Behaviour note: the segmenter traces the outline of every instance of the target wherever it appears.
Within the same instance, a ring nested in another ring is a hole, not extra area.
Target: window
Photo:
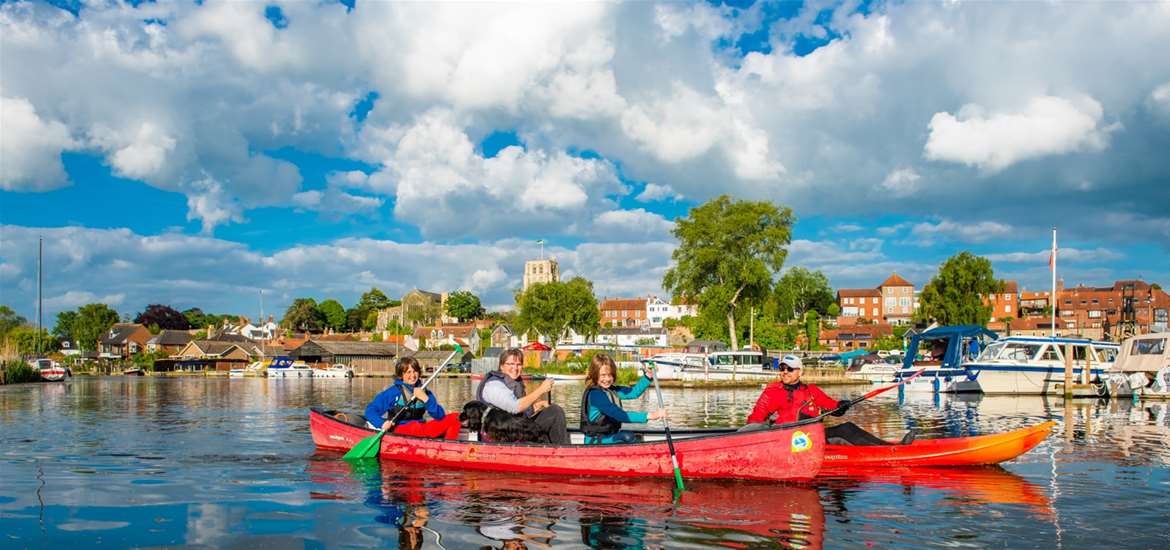
[[[1056,347],[1050,345],[1045,347],[1039,359],[1041,360],[1054,361],[1063,361],[1062,355]]]
[[[1020,361],[1024,361],[1031,360],[1040,349],[1040,344],[1032,344],[1016,343],[1010,345],[1005,348],[999,358]]]
[[[1012,294],[1008,293],[1005,293],[1004,295],[1004,299],[1006,300],[1010,300],[1012,298]]]
[[[907,297],[903,297],[898,300],[899,305],[904,307],[908,307],[910,304],[909,298]]]
[[[1009,305],[1005,305],[1004,308],[1004,313],[1011,313],[1011,306]]]
[[[879,302],[878,303],[879,298],[875,297],[874,296],[871,300],[871,303],[874,304],[878,304]]]
[[[1138,339],[1133,341],[1131,352],[1132,355],[1160,355],[1164,353],[1166,341],[1165,338]]]
[[[878,314],[878,308],[873,308],[872,311],[871,315],[876,317]]]
[[[1099,310],[1092,310],[1088,311],[1088,317],[1091,318],[1100,318],[1101,316],[1101,311]]]
[[[1098,348],[1097,351],[1102,361],[1107,362],[1113,362],[1116,358],[1118,351],[1117,349],[1110,347],[1108,348]]]

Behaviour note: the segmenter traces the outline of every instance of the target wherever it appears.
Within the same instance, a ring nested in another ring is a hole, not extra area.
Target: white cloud
[[[94,303],[102,303],[112,307],[120,306],[125,299],[125,293],[119,293],[102,296],[95,295],[93,292],[70,290],[62,294],[55,296],[51,296],[44,299],[44,306],[47,310],[64,310],[75,309],[83,305]]]
[[[1044,96],[1030,99],[1021,112],[991,113],[977,104],[966,104],[956,116],[943,112],[934,114],[929,124],[930,134],[924,150],[927,159],[955,162],[977,167],[988,172],[996,172],[1023,160],[1078,151],[1101,151],[1108,145],[1109,135],[1114,128],[1101,126],[1103,109],[1100,103],[1089,97],[1081,96],[1068,99],[1060,97]]]
[[[987,221],[967,223],[948,220],[944,220],[934,223],[926,222],[913,224],[908,237],[912,243],[928,246],[934,243],[935,239],[952,239],[970,243],[978,243],[1003,238],[1012,234],[1012,227],[998,222]]]
[[[76,146],[67,127],[59,121],[41,119],[35,108],[26,98],[0,96],[0,123],[4,127],[0,133],[0,189],[7,191],[47,191],[66,185],[68,181],[60,156],[62,152]]]
[[[922,178],[913,168],[899,168],[889,173],[882,182],[881,187],[896,197],[905,197],[914,194],[918,189],[918,181]]]
[[[674,224],[657,214],[639,208],[632,210],[616,210],[605,212],[597,216],[593,229],[594,235],[604,238],[626,241],[660,240],[668,238]]]
[[[655,202],[669,199],[676,201],[685,198],[676,192],[668,185],[663,185],[652,183],[648,183],[645,187],[642,192],[635,197],[635,200],[645,203],[650,202]]]
[[[1086,249],[1070,248],[1058,248],[1058,263],[1071,262],[1075,263],[1113,261],[1121,259],[1125,256],[1117,251],[1105,248]],[[983,256],[993,262],[1028,264],[1047,265],[1050,257],[1050,250],[1045,249],[1037,252],[1020,252],[983,254]]]

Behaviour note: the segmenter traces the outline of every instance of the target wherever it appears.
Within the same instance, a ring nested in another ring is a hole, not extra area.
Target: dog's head
[[[462,427],[472,432],[479,432],[481,429],[483,416],[488,407],[488,404],[476,400],[465,403],[459,416]]]

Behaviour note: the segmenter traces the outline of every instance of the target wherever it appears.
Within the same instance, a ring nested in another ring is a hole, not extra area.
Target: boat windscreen
[[[1166,338],[1147,338],[1145,339],[1135,339],[1132,344],[1131,351],[1131,355],[1161,355],[1165,352],[1166,342]]]

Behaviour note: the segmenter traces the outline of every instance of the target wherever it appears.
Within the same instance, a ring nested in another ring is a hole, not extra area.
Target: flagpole
[[[1056,306],[1058,302],[1056,288],[1056,270],[1057,252],[1056,229],[1053,225],[1052,232],[1052,244],[1050,260],[1052,297],[1050,312],[1050,332],[1052,339],[1056,336]]]

